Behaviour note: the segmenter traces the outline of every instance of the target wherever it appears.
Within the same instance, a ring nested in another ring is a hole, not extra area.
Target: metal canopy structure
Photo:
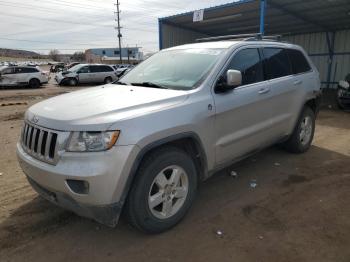
[[[167,24],[186,29],[208,36],[212,36],[260,32],[268,34],[279,34],[288,35],[315,32],[322,32],[326,31],[330,32],[350,28],[350,0],[344,0],[264,0],[260,1],[256,0],[244,0],[204,9],[204,17],[202,21],[197,22],[193,22],[193,12],[189,12],[159,19],[160,24]]]
[[[159,49],[194,42],[200,38],[206,38],[229,35],[259,33],[267,35],[282,35],[285,40],[301,45],[306,49],[318,68],[322,78],[323,87],[333,87],[345,74],[350,72],[350,0],[243,0],[230,3],[175,15],[159,19]]]

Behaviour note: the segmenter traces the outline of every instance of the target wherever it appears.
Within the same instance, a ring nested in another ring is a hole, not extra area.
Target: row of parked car
[[[80,84],[94,84],[103,83],[107,84],[115,81],[132,69],[134,67],[131,65],[116,65],[94,64],[75,64],[75,65],[67,67],[56,74],[55,77],[56,82],[60,85],[67,85],[74,86]]]
[[[49,63],[47,62],[41,61],[37,62],[39,61],[32,62],[34,61],[19,61],[21,62],[15,61],[1,61],[0,63],[0,67],[5,66],[36,66],[45,65]]]
[[[55,78],[56,82],[60,85],[67,85],[74,86],[80,84],[89,84],[110,83],[115,81],[132,69],[135,66],[129,65],[114,65],[92,64],[87,64],[74,63],[61,67],[61,64],[52,65],[49,72],[42,71],[39,67],[10,65],[4,66],[0,66],[0,86],[28,86],[32,88],[38,88],[49,81],[50,77],[50,73],[56,73]]]

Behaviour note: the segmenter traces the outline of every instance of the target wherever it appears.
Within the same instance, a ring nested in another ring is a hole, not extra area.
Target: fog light
[[[66,180],[69,187],[74,193],[81,194],[88,194],[89,190],[89,183],[87,181],[79,180]]]

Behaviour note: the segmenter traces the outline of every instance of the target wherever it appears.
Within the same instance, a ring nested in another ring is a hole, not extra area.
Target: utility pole
[[[117,23],[117,27],[116,28],[118,32],[119,48],[120,64],[122,64],[122,54],[121,41],[122,35],[120,31],[121,27],[120,24],[120,19],[119,0],[117,0],[117,3],[115,5],[117,9],[117,11],[115,12],[117,15],[117,20],[116,18]]]

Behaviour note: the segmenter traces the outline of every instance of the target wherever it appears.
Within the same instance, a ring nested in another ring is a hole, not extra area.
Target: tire
[[[113,82],[113,79],[110,77],[106,77],[104,80],[104,84],[108,84]]]
[[[29,83],[29,87],[34,89],[35,88],[39,88],[41,84],[39,80],[35,78],[31,79],[30,79]]]
[[[78,83],[77,79],[73,78],[69,78],[66,82],[69,86],[76,86]]]
[[[307,151],[310,147],[313,139],[315,127],[315,114],[312,109],[307,106],[305,106],[299,118],[296,126],[291,136],[283,145],[286,150],[293,153],[303,153]]]
[[[155,151],[149,155],[143,160],[137,173],[126,203],[125,210],[125,214],[130,224],[140,230],[146,233],[161,233],[175,226],[184,217],[194,201],[197,189],[197,175],[195,166],[191,157],[183,151],[173,147],[165,147]],[[176,185],[172,184],[172,179],[177,180]]]
[[[341,89],[339,87],[337,90],[336,97],[337,105],[339,109],[344,110],[344,108],[343,104],[342,104],[340,99],[339,97],[341,96],[340,91],[341,93]]]

